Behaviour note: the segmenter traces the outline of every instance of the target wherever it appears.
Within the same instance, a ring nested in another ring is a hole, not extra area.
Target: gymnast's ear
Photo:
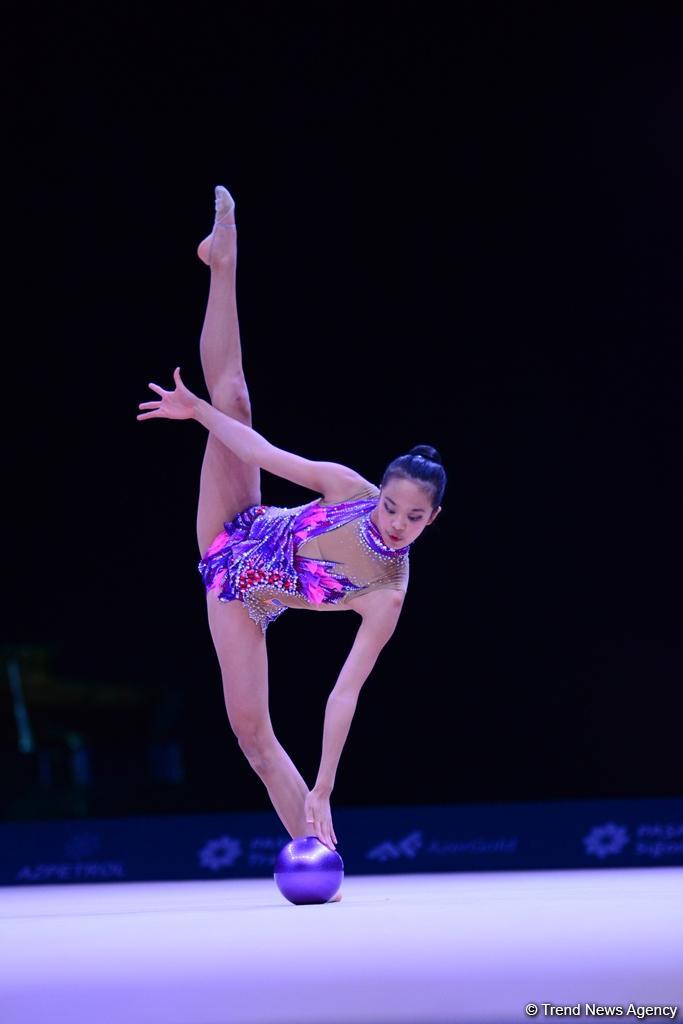
[[[431,515],[427,522],[427,526],[432,524],[441,511],[443,507],[439,506],[433,510]]]

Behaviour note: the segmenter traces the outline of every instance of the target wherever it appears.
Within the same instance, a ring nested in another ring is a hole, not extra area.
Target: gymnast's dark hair
[[[419,445],[412,448],[407,454],[399,456],[388,465],[384,473],[381,484],[382,489],[393,477],[412,479],[425,485],[433,492],[431,499],[433,508],[440,506],[447,481],[447,477],[438,451],[432,447],[425,445]]]

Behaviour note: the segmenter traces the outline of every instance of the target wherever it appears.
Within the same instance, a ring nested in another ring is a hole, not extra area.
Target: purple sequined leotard
[[[250,616],[263,630],[290,606],[318,610],[340,610],[358,595],[384,588],[406,591],[409,570],[409,547],[393,549],[386,546],[369,515],[377,504],[380,489],[367,483],[360,492],[342,502],[326,505],[321,498],[294,508],[259,505],[250,506],[225,524],[204,555],[198,566],[207,592],[216,589],[219,601],[241,600]]]

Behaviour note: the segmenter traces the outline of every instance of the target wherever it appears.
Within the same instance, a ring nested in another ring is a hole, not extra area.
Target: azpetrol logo
[[[80,831],[72,834],[65,842],[63,846],[65,857],[71,860],[82,860],[85,858],[90,857],[99,850],[102,844],[100,835],[91,831]]]
[[[15,876],[16,882],[94,882],[125,879],[128,875],[126,862],[89,859],[99,852],[103,844],[103,837],[97,832],[84,830],[72,833],[63,843],[63,860],[48,863],[24,864],[19,867]]]
[[[630,841],[630,837],[625,826],[619,825],[613,822],[609,822],[602,825],[594,826],[591,830],[582,840],[586,854],[595,856],[602,860],[610,856],[619,854]]]

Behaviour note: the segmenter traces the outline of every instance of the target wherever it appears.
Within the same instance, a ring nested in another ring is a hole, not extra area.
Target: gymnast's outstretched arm
[[[149,387],[160,396],[159,400],[139,404],[139,408],[151,410],[137,417],[138,421],[150,418],[195,419],[245,462],[255,464],[276,475],[324,495],[347,495],[365,484],[364,478],[352,469],[341,464],[311,460],[276,447],[249,426],[222,412],[189,391],[180,378],[180,371],[177,367],[174,373],[175,391],[167,391],[150,382]]]

